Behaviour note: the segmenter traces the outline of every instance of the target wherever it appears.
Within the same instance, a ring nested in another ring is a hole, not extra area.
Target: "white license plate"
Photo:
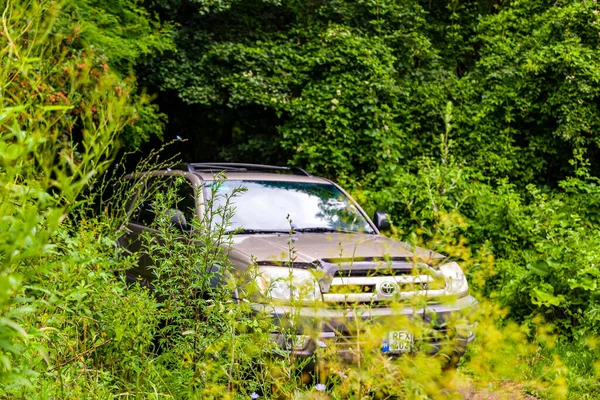
[[[399,353],[411,351],[413,345],[414,339],[413,335],[406,331],[392,331],[388,333],[388,336],[383,340],[382,351],[385,353]]]

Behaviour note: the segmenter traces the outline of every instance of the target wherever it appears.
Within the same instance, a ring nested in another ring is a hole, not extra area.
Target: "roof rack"
[[[291,172],[295,175],[312,176],[312,175],[302,168],[296,167],[288,167],[257,164],[241,163],[224,163],[216,162],[214,163],[184,163],[177,166],[177,168],[185,170],[189,172],[200,172],[204,171],[213,172],[219,172],[223,171],[228,172],[242,172],[265,171],[287,171]]]

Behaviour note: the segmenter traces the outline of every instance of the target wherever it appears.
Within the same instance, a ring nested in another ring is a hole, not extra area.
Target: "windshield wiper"
[[[231,230],[224,232],[227,234],[289,234],[289,231],[285,230],[272,230],[250,229],[237,229],[235,230]]]
[[[359,233],[355,231],[353,231],[340,229],[325,227],[308,227],[306,228],[298,228],[294,229],[294,232],[309,233],[323,233],[327,232],[338,233]]]

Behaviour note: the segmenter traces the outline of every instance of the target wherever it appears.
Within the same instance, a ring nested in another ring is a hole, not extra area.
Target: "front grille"
[[[328,293],[335,294],[343,294],[364,293],[374,293],[376,289],[376,285],[354,285],[350,284],[348,285],[337,285],[331,286]]]
[[[323,298],[326,303],[343,305],[350,304],[357,305],[361,304],[372,307],[387,307],[392,301],[407,300],[416,296],[429,298],[433,299],[442,295],[445,287],[445,280],[441,274],[423,263],[415,263],[405,259],[383,260],[319,260],[320,264],[328,277],[320,281]]]
[[[347,277],[376,277],[391,276],[410,275],[413,273],[413,269],[398,269],[383,268],[379,269],[351,269],[337,270],[333,275],[334,277],[338,277],[342,278]]]
[[[367,277],[333,278],[328,287],[322,287],[324,301],[328,303],[368,304],[379,303],[383,303],[387,304],[399,301],[405,301],[417,297],[423,297],[433,299],[439,297],[443,294],[445,283],[443,279],[436,279],[427,275],[411,276],[402,277],[391,277],[387,276],[379,277]]]

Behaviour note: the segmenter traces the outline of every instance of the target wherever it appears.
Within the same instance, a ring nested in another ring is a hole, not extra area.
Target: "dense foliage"
[[[492,2],[486,1],[358,1],[315,2],[230,1],[218,2],[174,0],[149,4],[164,20],[179,23],[174,35],[177,50],[139,66],[148,83],[165,93],[163,108],[170,116],[169,134],[188,137],[195,146],[184,150],[184,155],[194,159],[264,160],[296,164],[337,179],[353,181],[365,175],[383,176],[401,170],[415,171],[422,156],[439,156],[436,141],[444,129],[443,111],[448,101],[454,102],[453,155],[476,172],[481,181],[507,177],[520,184],[537,183],[553,185],[573,171],[569,163],[574,149],[584,149],[592,161],[592,171],[599,171],[594,157],[598,152],[597,122],[600,115],[596,105],[598,95],[597,2],[545,1]]]

